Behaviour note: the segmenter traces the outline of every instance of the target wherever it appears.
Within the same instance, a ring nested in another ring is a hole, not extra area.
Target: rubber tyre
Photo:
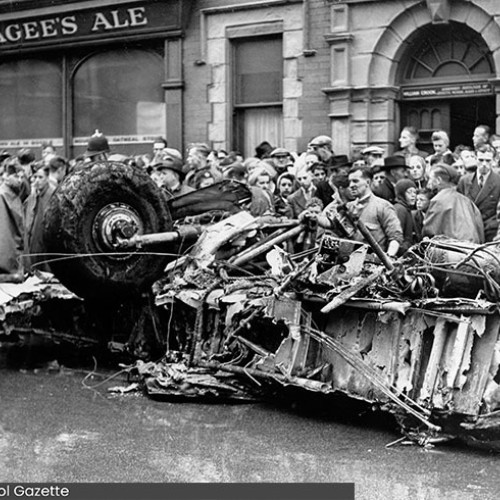
[[[52,256],[51,269],[59,280],[69,289],[83,298],[104,298],[111,300],[134,296],[141,293],[160,277],[163,270],[171,257],[167,256],[142,254],[132,251],[130,255],[119,259],[105,254],[94,238],[92,230],[95,219],[101,209],[112,203],[123,203],[133,208],[140,217],[144,234],[160,232],[171,230],[172,222],[168,208],[166,196],[151,179],[148,174],[139,168],[116,162],[98,162],[78,168],[67,177],[54,193],[44,219],[44,241],[48,254],[69,254],[70,258],[57,259],[57,255]],[[76,258],[77,254],[90,255]]]

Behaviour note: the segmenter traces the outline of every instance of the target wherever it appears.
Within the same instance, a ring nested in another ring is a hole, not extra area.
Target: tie
[[[484,181],[484,177],[485,176],[481,175],[479,177],[479,187],[482,188],[483,186]]]

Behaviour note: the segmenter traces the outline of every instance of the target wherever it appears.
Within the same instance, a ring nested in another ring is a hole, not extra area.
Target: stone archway
[[[376,44],[370,64],[369,75],[369,83],[370,87],[386,86],[395,84],[400,61],[404,53],[411,48],[410,43],[412,34],[423,26],[432,23],[431,14],[423,2],[406,10],[395,18],[386,29]],[[500,79],[500,27],[492,16],[473,3],[460,0],[452,3],[449,20],[466,25],[481,36],[491,51],[496,71],[496,77]]]
[[[368,83],[372,93],[378,93],[378,99],[382,98],[394,101],[398,96],[400,88],[402,70],[401,65],[405,59],[405,54],[409,54],[414,48],[413,43],[417,33],[427,26],[432,26],[432,20],[431,13],[424,1],[406,10],[393,19],[378,40],[373,51],[369,69]],[[488,79],[496,94],[496,109],[500,111],[500,26],[495,21],[494,17],[474,3],[458,0],[450,4],[449,21],[462,25],[473,31],[484,41],[490,52],[490,58],[493,67]],[[390,145],[394,139],[395,111],[389,105],[385,117],[388,124],[386,141]],[[500,112],[496,111],[496,128],[500,131]],[[376,106],[375,102],[370,106]]]

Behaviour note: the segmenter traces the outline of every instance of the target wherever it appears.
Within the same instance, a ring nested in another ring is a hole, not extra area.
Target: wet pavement
[[[141,394],[115,395],[108,393],[106,387],[127,384],[119,378],[103,383],[102,378],[85,379],[85,371],[64,371],[56,373],[2,369],[0,373],[0,482],[348,482],[356,482],[356,499],[497,499],[500,491],[498,469],[500,454],[456,446],[440,446],[428,450],[414,446],[384,447],[399,437],[392,429],[339,420],[330,416],[314,417],[291,409],[263,404],[215,405],[153,401]],[[97,386],[93,389],[86,388],[84,384]]]

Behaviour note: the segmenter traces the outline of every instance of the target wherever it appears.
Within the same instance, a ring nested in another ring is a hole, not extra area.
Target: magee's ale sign
[[[131,35],[152,34],[165,31],[179,29],[181,24],[179,2],[180,1],[157,1],[125,4],[120,3],[91,10],[81,10],[63,11],[49,15],[37,17],[18,18],[14,20],[0,18],[0,52],[24,48],[60,44],[65,42],[90,41],[104,37],[109,38]]]

